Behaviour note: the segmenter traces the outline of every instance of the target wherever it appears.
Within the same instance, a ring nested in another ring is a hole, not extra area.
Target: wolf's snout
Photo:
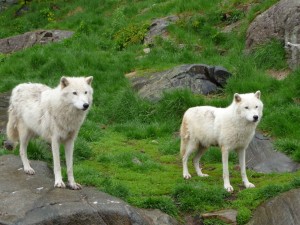
[[[84,110],[88,109],[89,105],[88,103],[84,103],[83,106],[83,110]]]
[[[254,122],[258,121],[258,118],[260,118],[256,115],[253,116],[253,120]]]

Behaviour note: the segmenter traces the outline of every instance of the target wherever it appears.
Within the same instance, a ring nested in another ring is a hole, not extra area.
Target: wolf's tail
[[[8,139],[13,142],[15,143],[16,142],[19,140],[19,135],[17,127],[18,123],[17,115],[16,114],[12,106],[10,105],[8,112],[8,121],[6,129]]]
[[[186,152],[186,145],[189,138],[189,134],[187,126],[187,123],[184,117],[180,128],[181,143],[180,144],[180,152],[181,156],[184,156]]]

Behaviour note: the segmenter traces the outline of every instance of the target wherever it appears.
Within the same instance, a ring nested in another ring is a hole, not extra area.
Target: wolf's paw
[[[183,173],[183,178],[186,179],[190,179],[192,176],[188,173],[184,174]]]
[[[65,188],[66,186],[63,181],[57,181],[56,183],[55,181],[54,187],[61,188]]]
[[[244,184],[246,188],[254,188],[255,186],[255,185],[249,182]]]
[[[24,171],[25,173],[30,175],[34,175],[35,173],[34,169],[30,168],[32,167],[27,167],[25,168],[24,166]]]
[[[200,173],[202,174],[198,174],[198,176],[203,177],[208,177],[210,175],[206,174]]]
[[[233,188],[231,185],[224,185],[224,187],[226,190],[226,191],[231,193],[231,191],[232,193],[234,189]]]
[[[68,188],[74,190],[78,190],[82,189],[81,185],[77,183],[73,182],[75,183],[68,183],[67,186]]]

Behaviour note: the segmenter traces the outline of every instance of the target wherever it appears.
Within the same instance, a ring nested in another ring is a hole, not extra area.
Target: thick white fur
[[[230,183],[229,179],[228,160],[229,150],[236,150],[238,153],[242,179],[246,188],[256,187],[251,183],[249,182],[246,174],[245,155],[245,151],[253,137],[254,136],[256,127],[262,116],[263,104],[260,99],[260,90],[255,93],[241,94],[235,94],[232,104],[225,108],[219,108],[207,106],[203,106],[190,108],[185,112],[182,122],[180,131],[181,137],[181,150],[183,166],[183,178],[188,179],[192,177],[189,173],[187,164],[190,154],[196,150],[196,153],[193,162],[195,168],[198,176],[209,176],[202,173],[199,163],[201,157],[209,146],[220,146],[222,153],[224,187],[228,192],[232,192],[233,188]]]
[[[19,141],[20,145],[20,154],[23,164],[25,173],[34,174],[35,172],[31,166],[27,157],[27,147],[30,139],[37,135],[51,143],[52,147],[55,181],[54,186],[63,188],[65,185],[62,179],[59,152],[60,144],[64,144],[65,148],[68,180],[68,186],[72,189],[81,189],[81,186],[75,182],[73,174],[73,154],[74,142],[81,126],[92,103],[93,90],[91,84],[93,77],[62,77],[58,86],[53,89],[43,84],[27,83],[16,86],[13,90],[10,100],[10,104],[8,112],[9,118],[7,126],[7,134],[9,139],[15,142]]]

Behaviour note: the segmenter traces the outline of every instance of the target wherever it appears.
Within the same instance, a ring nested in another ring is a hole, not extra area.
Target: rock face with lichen
[[[169,70],[148,75],[140,77],[141,76],[129,77],[134,89],[138,92],[141,97],[154,101],[158,100],[162,97],[164,92],[170,91],[178,89],[190,89],[193,93],[198,94],[202,94],[206,95],[208,94],[215,93],[225,86],[227,79],[232,75],[225,68],[218,66],[210,66],[202,64],[188,64],[186,65],[182,65]]]
[[[25,174],[22,170],[22,163],[19,157],[11,155],[0,156],[0,224],[9,225],[31,225],[35,224],[44,225],[63,225],[86,224],[113,225],[129,225],[133,224],[142,225],[158,225],[162,224],[169,225],[176,225],[177,223],[174,219],[158,210],[147,210],[137,209],[129,205],[125,202],[117,198],[104,193],[90,187],[85,187],[81,190],[77,191],[55,188],[53,186],[53,177],[51,169],[44,162],[36,161],[30,161],[37,173],[34,176]]]
[[[295,189],[282,194],[264,203],[256,209],[252,218],[247,225],[300,225],[300,213],[299,215],[300,207],[300,189]]]
[[[0,53],[4,53],[5,54],[15,52],[30,47],[37,44],[45,44],[51,42],[55,42],[68,38],[70,38],[74,33],[73,31],[53,30],[39,30],[37,31],[29,32],[19,35],[2,39],[0,39]]]
[[[257,16],[254,20],[250,25],[247,32],[246,45],[246,49],[250,50],[258,45],[263,44],[273,39],[279,40],[283,42],[286,50],[288,63],[291,69],[296,69],[300,64],[300,0],[281,0],[276,4],[268,9],[268,10]]]

